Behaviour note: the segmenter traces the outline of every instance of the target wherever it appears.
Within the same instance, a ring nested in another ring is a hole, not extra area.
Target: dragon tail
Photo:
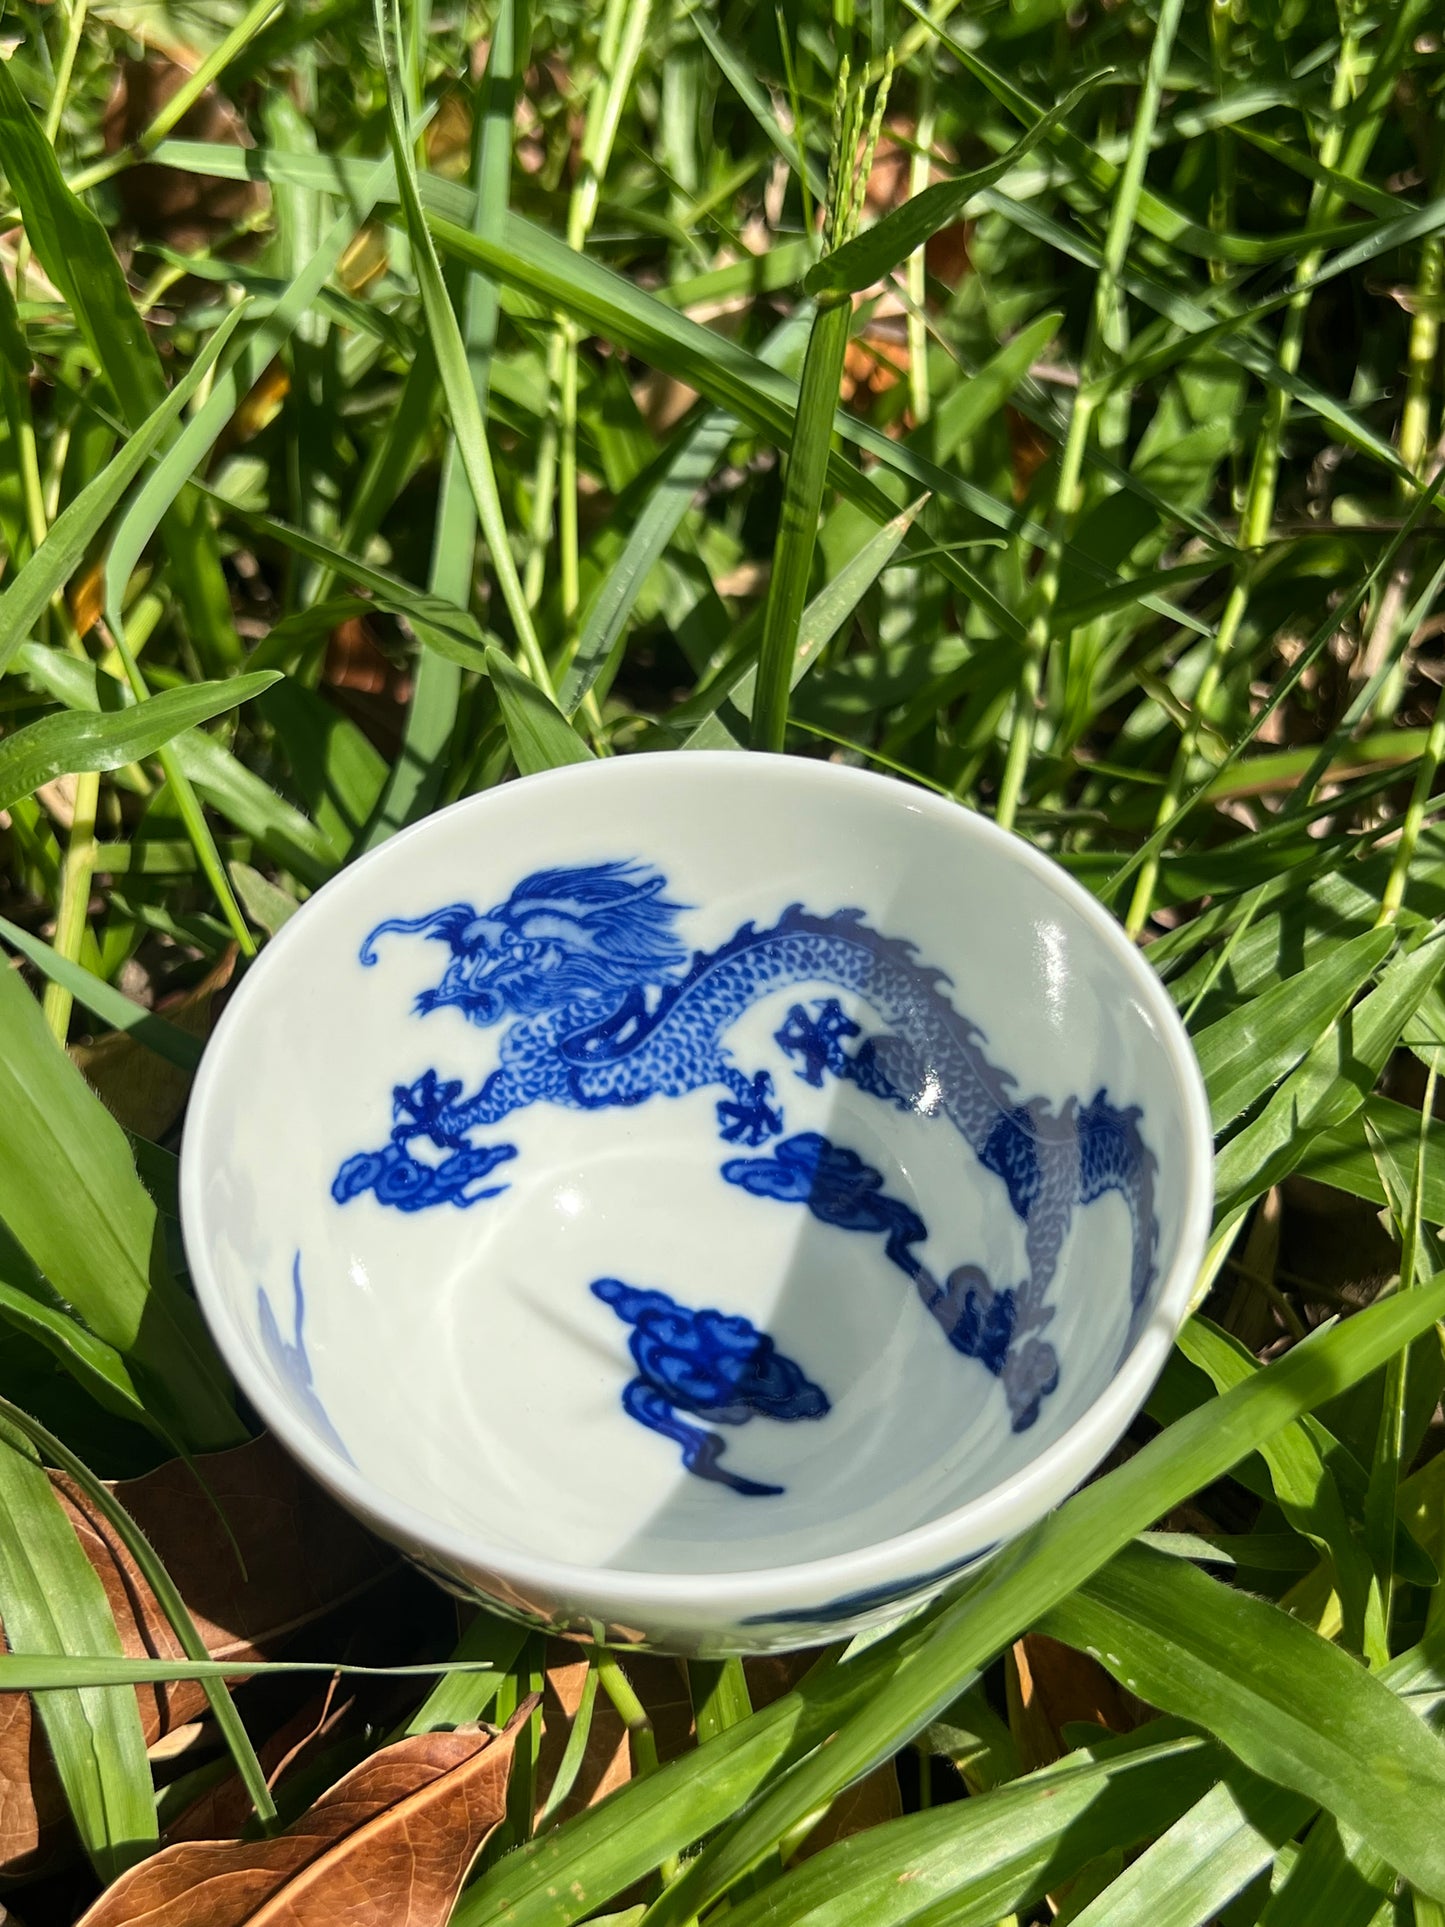
[[[1119,1193],[1127,1206],[1132,1224],[1130,1292],[1131,1308],[1137,1314],[1154,1279],[1158,1228],[1154,1205],[1155,1160],[1138,1130],[1139,1107],[1120,1109],[1108,1103],[1106,1090],[1101,1088],[1094,1100],[1077,1114],[1079,1160],[1079,1203],[1084,1206],[1111,1190]]]

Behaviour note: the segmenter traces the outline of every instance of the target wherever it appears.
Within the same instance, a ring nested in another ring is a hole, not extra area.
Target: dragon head
[[[522,880],[505,901],[480,914],[469,904],[453,903],[418,919],[387,919],[369,934],[359,955],[364,966],[376,963],[375,940],[387,933],[419,934],[448,943],[453,957],[438,985],[421,993],[416,1002],[420,1014],[452,1005],[481,1027],[495,1024],[508,1014],[533,1016],[583,997],[618,998],[637,987],[671,979],[687,962],[688,954],[672,928],[681,907],[662,898],[667,880],[656,872],[625,861],[590,866],[542,870]]]

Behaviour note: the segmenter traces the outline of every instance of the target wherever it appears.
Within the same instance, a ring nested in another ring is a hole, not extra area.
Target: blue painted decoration
[[[416,935],[445,944],[451,956],[439,980],[416,1000],[419,1016],[450,1007],[481,1028],[502,1025],[496,1066],[471,1095],[432,1068],[393,1091],[390,1141],[346,1159],[331,1186],[339,1204],[369,1193],[391,1209],[468,1208],[505,1188],[486,1180],[517,1151],[505,1138],[478,1145],[472,1136],[539,1102],[595,1111],[713,1088],[721,1139],[755,1149],[784,1136],[784,1108],[765,1069],[749,1075],[732,1061],[727,1035],[753,1005],[783,988],[823,983],[869,1007],[884,1028],[868,1036],[835,995],[792,1005],[775,1039],[803,1083],[821,1089],[829,1076],[917,1116],[945,1116],[1000,1184],[1025,1232],[1026,1280],[997,1289],[977,1266],[959,1266],[937,1285],[910,1254],[926,1235],[918,1216],[841,1160],[857,1155],[830,1145],[803,1186],[803,1152],[778,1146],[775,1177],[741,1185],[769,1197],[791,1197],[842,1228],[883,1232],[887,1256],[914,1279],[925,1304],[955,1346],[1002,1379],[1015,1429],[1026,1429],[1058,1381],[1058,1359],[1042,1333],[1054,1314],[1046,1299],[1074,1211],[1111,1191],[1122,1197],[1131,1217],[1130,1302],[1138,1316],[1154,1275],[1158,1228],[1153,1199],[1155,1160],[1141,1134],[1139,1109],[1112,1106],[1103,1088],[1088,1102],[1019,1101],[1012,1077],[986,1054],[982,1031],[953,1008],[942,972],[918,960],[914,944],[875,932],[856,907],[821,916],[794,904],[762,931],[748,921],[715,951],[690,953],[675,928],[684,907],[666,898],[667,878],[643,862],[616,861],[534,872],[487,912],[458,901],[419,918],[387,918],[366,937],[359,960],[373,968],[382,936]],[[441,1157],[417,1155],[428,1143]]]
[[[779,1495],[785,1488],[744,1478],[719,1464],[726,1442],[719,1434],[688,1424],[682,1412],[714,1424],[740,1425],[757,1416],[787,1422],[824,1417],[831,1408],[826,1394],[745,1317],[683,1306],[661,1291],[636,1289],[613,1277],[594,1280],[590,1290],[633,1328],[628,1347],[639,1372],[622,1391],[623,1408],[641,1424],[680,1445],[686,1470],[749,1497]]]
[[[957,1562],[903,1579],[860,1589],[819,1604],[747,1615],[741,1623],[748,1625],[824,1624],[850,1618],[857,1613],[907,1600],[910,1596],[947,1578],[961,1580],[973,1571],[997,1549],[997,1542],[993,1542]]]
[[[293,1263],[293,1338],[289,1341],[283,1338],[265,1287],[257,1288],[259,1328],[262,1345],[273,1367],[307,1417],[314,1430],[348,1463],[355,1463],[328,1416],[315,1388],[311,1366],[304,1342],[305,1301],[298,1250]]]
[[[731,1159],[721,1168],[724,1179],[755,1195],[804,1204],[818,1221],[847,1231],[883,1232],[885,1255],[915,1283],[920,1300],[959,1353],[978,1360],[1004,1383],[1015,1430],[1024,1430],[1036,1420],[1042,1399],[1057,1387],[1059,1361],[1045,1341],[1015,1344],[1048,1321],[1048,1307],[1039,1306],[1026,1313],[1030,1323],[1021,1323],[1019,1292],[1009,1287],[996,1291],[978,1265],[961,1264],[940,1284],[911,1248],[929,1235],[922,1219],[912,1207],[883,1191],[883,1176],[854,1152],[817,1133],[803,1133],[779,1143],[768,1157]]]

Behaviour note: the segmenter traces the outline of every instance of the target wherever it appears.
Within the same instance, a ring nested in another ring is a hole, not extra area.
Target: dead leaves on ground
[[[162,1849],[101,1896],[84,1919],[90,1927],[308,1927],[343,1918],[359,1927],[439,1927],[478,1848],[505,1812],[506,1781],[521,1714],[497,1743],[474,1727],[416,1736],[355,1763],[357,1748],[405,1712],[360,1711],[334,1681],[332,1691],[291,1701],[285,1718],[262,1715],[257,1747],[268,1782],[311,1791],[350,1767],[283,1835],[255,1840],[250,1801],[234,1772],[204,1782],[164,1829]],[[396,1562],[331,1502],[271,1440],[200,1458],[195,1472],[177,1461],[112,1488],[165,1562],[211,1654],[240,1666],[279,1653],[290,1635],[356,1600],[358,1621],[380,1620],[370,1590]],[[68,1837],[61,1797],[26,1695],[0,1695],[0,1877],[32,1874]],[[106,1591],[127,1653],[178,1658],[181,1648],[159,1604],[107,1521],[69,1480],[52,1474],[62,1504]],[[147,1743],[164,1778],[217,1748],[200,1685],[182,1681],[136,1688]],[[544,1810],[577,1716],[590,1658],[584,1648],[557,1639],[548,1644],[540,1712],[542,1724],[534,1816]],[[594,1804],[633,1778],[638,1765],[631,1737],[605,1693],[598,1693],[582,1767],[550,1826]],[[622,1662],[648,1714],[661,1761],[677,1757],[695,1742],[687,1673],[679,1660],[631,1655]],[[901,1810],[896,1772],[890,1762],[838,1801],[800,1849],[804,1854],[894,1816]],[[813,1655],[748,1662],[749,1693],[758,1708],[788,1690]],[[336,1625],[325,1634],[328,1654],[336,1648]]]
[[[332,1502],[270,1438],[261,1438],[232,1450],[198,1457],[196,1473],[178,1460],[112,1488],[176,1581],[212,1657],[242,1663],[276,1655],[288,1637],[371,1587],[396,1561]],[[0,1694],[0,1875],[17,1874],[54,1842],[64,1806],[27,1695]],[[127,1655],[179,1659],[183,1651],[154,1595],[110,1526],[62,1475],[51,1476],[88,1558],[102,1579]],[[194,1680],[136,1689],[148,1746],[195,1718],[206,1705],[205,1693]]]
[[[154,1053],[127,1031],[115,1030],[95,1042],[74,1044],[69,1052],[85,1078],[123,1128],[154,1143],[162,1140],[183,1112],[193,1075]],[[154,1007],[157,1014],[198,1040],[208,1036],[219,1000],[228,990],[239,952],[232,944],[195,987],[160,1000]]]
[[[516,1737],[533,1707],[526,1701],[502,1736],[494,1738],[474,1727],[414,1736],[373,1754],[334,1786],[282,1835],[260,1841],[187,1843],[167,1848],[122,1876],[84,1917],[80,1927],[264,1927],[414,1927],[443,1927],[475,1854],[505,1814],[507,1781]]]

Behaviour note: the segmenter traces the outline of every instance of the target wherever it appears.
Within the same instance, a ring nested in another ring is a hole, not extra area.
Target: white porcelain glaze
[[[1097,1465],[1142,1405],[1184,1316],[1209,1224],[1211,1140],[1199,1072],[1166,992],[1105,912],[1054,864],[976,815],[893,780],[797,758],[668,754],[598,762],[511,784],[437,814],[349,868],[291,920],[248,973],[208,1047],[190,1106],[181,1165],[185,1242],[200,1301],[236,1378],[275,1433],[326,1487],[451,1587],[558,1629],[696,1654],[787,1648],[869,1627],[920,1602],[1052,1508]],[[506,1101],[477,1097],[500,1058],[551,1022],[549,985],[564,966],[582,1000]],[[460,1089],[432,1105],[441,1146],[421,1134],[392,1149],[393,1097],[431,1072]],[[1017,1117],[984,1139],[956,1092],[972,1051]],[[1043,1191],[1075,1183],[1060,1239],[1043,1236]],[[923,987],[892,1032],[879,1009],[909,981]],[[698,1386],[745,1354],[735,1394]],[[1154,1163],[1140,1172],[1120,1147],[1131,1128]],[[957,1015],[934,1064],[931,1039],[946,1005]]]

